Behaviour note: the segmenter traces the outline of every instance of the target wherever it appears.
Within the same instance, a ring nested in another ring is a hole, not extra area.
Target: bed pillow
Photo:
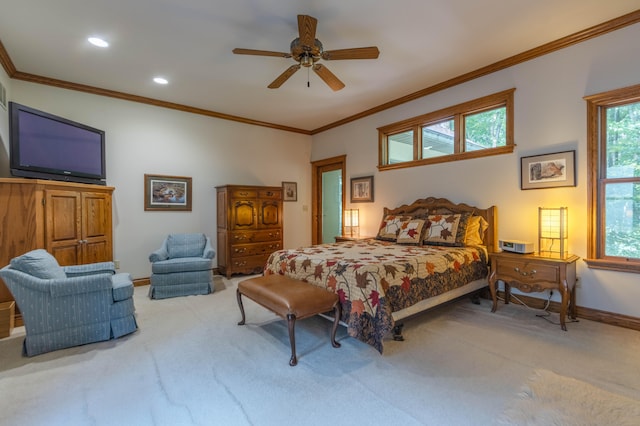
[[[467,225],[470,213],[463,213],[461,214],[443,214],[429,215],[425,224],[425,231],[423,240],[423,244],[428,245],[450,246],[459,247],[464,246]]]
[[[410,220],[406,220],[401,223],[400,230],[397,236],[396,242],[400,244],[410,244],[417,245],[421,244],[422,237],[422,233],[425,223],[425,221],[421,219],[412,219]]]
[[[484,244],[483,240],[484,234],[488,227],[488,222],[481,216],[470,216],[467,225],[464,244],[465,246],[478,245],[482,245]]]
[[[412,218],[408,216],[396,215],[386,215],[383,219],[380,226],[376,239],[386,241],[391,241],[395,242],[400,231],[403,222]]]

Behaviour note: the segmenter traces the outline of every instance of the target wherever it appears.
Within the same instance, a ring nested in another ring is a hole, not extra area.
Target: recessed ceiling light
[[[97,37],[90,37],[89,36],[88,41],[95,46],[105,48],[109,46],[109,43],[102,39]]]
[[[168,80],[162,77],[155,77],[154,76],[153,81],[158,84],[164,85],[168,84]]]

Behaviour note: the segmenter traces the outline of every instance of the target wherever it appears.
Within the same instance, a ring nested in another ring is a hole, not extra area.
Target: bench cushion
[[[338,301],[338,296],[320,287],[282,275],[270,275],[247,279],[238,284],[238,291],[242,294],[285,319],[289,314],[293,314],[298,320],[333,310],[335,305]]]

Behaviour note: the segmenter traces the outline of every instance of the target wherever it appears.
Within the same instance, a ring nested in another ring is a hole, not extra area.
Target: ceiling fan
[[[307,15],[298,15],[298,22],[299,36],[290,43],[290,53],[238,48],[233,49],[233,53],[237,54],[291,58],[298,63],[291,66],[273,81],[267,88],[277,89],[302,67],[311,67],[316,74],[334,91],[341,90],[346,85],[339,79],[325,66],[316,62],[322,60],[369,59],[376,59],[380,55],[377,46],[370,47],[354,48],[324,51],[322,43],[315,38],[317,23],[317,19]]]

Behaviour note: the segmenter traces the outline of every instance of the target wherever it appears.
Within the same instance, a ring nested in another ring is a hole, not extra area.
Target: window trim
[[[640,102],[640,84],[584,97],[587,104],[587,157],[588,211],[587,254],[585,261],[589,268],[611,270],[625,272],[640,273],[640,259],[604,255],[604,219],[600,207],[604,205],[604,184],[612,179],[605,179],[600,177],[600,172],[604,166],[605,158],[599,154],[604,150],[606,142],[606,134],[599,131],[605,126],[605,108]],[[624,178],[615,180],[622,182]]]
[[[516,89],[512,88],[507,90],[456,105],[387,125],[378,128],[378,170],[382,171],[462,160],[474,158],[512,153],[514,149],[514,93]],[[463,117],[505,106],[506,110],[506,146],[470,151],[460,151],[462,136],[465,130]],[[421,130],[423,126],[454,119],[454,153],[428,158],[421,158],[422,134]],[[388,164],[388,136],[413,129],[414,135],[413,145],[414,159],[410,161]]]

